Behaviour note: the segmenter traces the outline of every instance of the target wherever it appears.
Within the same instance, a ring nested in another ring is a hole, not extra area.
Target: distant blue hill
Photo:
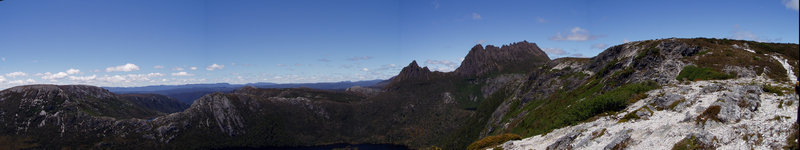
[[[161,85],[137,87],[103,87],[111,92],[119,94],[143,94],[147,93],[152,94],[159,94],[174,98],[184,103],[191,104],[197,99],[207,94],[218,92],[227,93],[239,88],[246,86],[252,86],[260,88],[298,88],[302,87],[306,88],[330,90],[344,90],[347,88],[354,86],[375,86],[382,82],[387,81],[388,80],[368,80],[364,81],[348,81],[338,82],[316,83],[296,83],[282,84],[261,82],[257,83],[239,84],[220,83],[210,84],[197,84],[175,85]]]

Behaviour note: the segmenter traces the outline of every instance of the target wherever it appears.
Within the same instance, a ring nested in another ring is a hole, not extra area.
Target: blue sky
[[[402,67],[414,60],[435,70],[453,71],[474,44],[501,45],[524,40],[537,43],[551,58],[566,57],[591,57],[608,47],[630,41],[675,37],[684,38],[703,37],[726,38],[787,43],[798,43],[798,0],[720,1],[476,1],[450,0],[399,0],[273,1],[251,0],[227,1],[177,0],[164,1],[156,0],[116,1],[94,0],[56,1],[5,0],[0,3],[0,89],[26,84],[85,84],[103,86],[133,86],[199,83],[242,83],[265,82],[288,83],[326,82],[386,79],[397,74]]]

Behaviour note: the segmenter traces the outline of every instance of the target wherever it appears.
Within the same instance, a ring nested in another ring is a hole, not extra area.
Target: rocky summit
[[[33,85],[14,87],[0,92],[0,148],[19,149],[175,149],[282,148],[327,145],[340,143],[401,145],[413,149],[712,149],[796,149],[798,95],[790,89],[797,82],[799,53],[797,44],[765,43],[750,41],[700,38],[684,39],[671,38],[631,42],[610,47],[593,58],[559,58],[552,60],[534,43],[524,41],[498,47],[477,45],[470,49],[460,67],[453,72],[431,71],[413,61],[388,83],[382,83],[375,86],[352,87],[342,91],[301,88],[266,89],[245,86],[229,93],[212,93],[197,99],[188,107],[167,97],[147,94],[119,95],[97,87],[80,85]]]
[[[478,76],[493,72],[502,72],[517,71],[526,68],[533,68],[550,60],[548,56],[534,43],[524,41],[498,47],[489,44],[484,48],[481,44],[476,45],[471,49],[462,62],[460,67],[454,73],[465,76]]]

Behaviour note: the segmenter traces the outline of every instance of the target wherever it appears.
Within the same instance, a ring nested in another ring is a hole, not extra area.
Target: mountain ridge
[[[72,147],[95,148],[218,148],[243,147],[308,146],[337,143],[370,143],[406,145],[412,148],[442,147],[446,149],[483,148],[497,145],[481,145],[481,141],[503,134],[518,134],[525,138],[549,133],[597,117],[611,118],[615,122],[627,113],[629,106],[642,106],[641,102],[659,102],[659,106],[670,106],[666,101],[675,102],[681,99],[660,100],[657,94],[646,94],[653,89],[683,90],[670,85],[696,82],[679,78],[688,71],[687,66],[695,66],[703,71],[730,74],[733,79],[763,78],[775,86],[784,87],[791,76],[786,68],[797,68],[798,59],[791,55],[797,48],[797,44],[767,44],[763,46],[756,42],[698,38],[694,39],[663,39],[631,42],[611,47],[596,57],[588,58],[573,58],[543,59],[547,55],[537,55],[538,46],[524,41],[517,49],[534,58],[517,55],[512,58],[495,59],[494,56],[513,56],[504,54],[474,54],[464,70],[446,73],[425,71],[413,61],[383,89],[356,92],[360,90],[334,91],[299,88],[281,89],[264,89],[248,86],[227,93],[219,92],[204,95],[184,111],[160,115],[150,121],[142,119],[117,119],[87,115],[83,113],[57,116],[47,112],[44,118],[38,117],[38,107],[24,107],[34,111],[21,111],[12,107],[0,109],[0,119],[10,120],[0,133],[0,137],[9,136],[43,144],[36,148]],[[0,102],[15,107],[20,99],[35,99],[12,90],[3,90],[0,94]],[[78,124],[51,124],[61,118],[92,122],[92,129]],[[734,99],[729,102],[707,102],[724,104],[724,109],[738,110]],[[797,108],[797,99],[783,99],[794,104],[781,103],[784,107]],[[55,143],[50,132],[68,136]],[[599,139],[608,139],[618,137],[615,131]],[[26,126],[30,122],[45,122],[39,127]],[[765,135],[769,139],[783,138],[787,135]],[[556,143],[567,143],[570,147],[572,142],[539,143],[561,147]],[[23,119],[15,119],[13,114],[22,114]],[[710,62],[706,59],[717,59],[725,61]],[[1,93],[18,93],[10,97]],[[471,68],[475,66],[487,67],[491,69]],[[516,60],[529,63],[517,65]],[[780,59],[788,64],[782,67]],[[81,138],[74,135],[83,135],[89,138]],[[747,52],[743,48],[751,49],[753,53]],[[792,120],[798,116],[786,116]],[[76,129],[63,131],[59,128]],[[750,89],[759,86],[747,85]],[[563,138],[566,142],[574,138]],[[633,100],[645,99],[638,103]]]

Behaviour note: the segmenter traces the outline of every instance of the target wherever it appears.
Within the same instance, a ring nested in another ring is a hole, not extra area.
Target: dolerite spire
[[[425,80],[429,79],[431,72],[427,67],[419,67],[416,61],[414,59],[408,66],[404,67],[398,75],[393,80],[393,82],[396,82],[406,80]]]
[[[467,55],[459,68],[454,71],[459,75],[466,76],[478,76],[495,71],[505,72],[510,71],[519,71],[522,69],[529,69],[550,61],[549,57],[534,43],[530,43],[526,41],[509,44],[499,48],[492,45],[487,45],[485,48],[479,44],[474,46]]]

